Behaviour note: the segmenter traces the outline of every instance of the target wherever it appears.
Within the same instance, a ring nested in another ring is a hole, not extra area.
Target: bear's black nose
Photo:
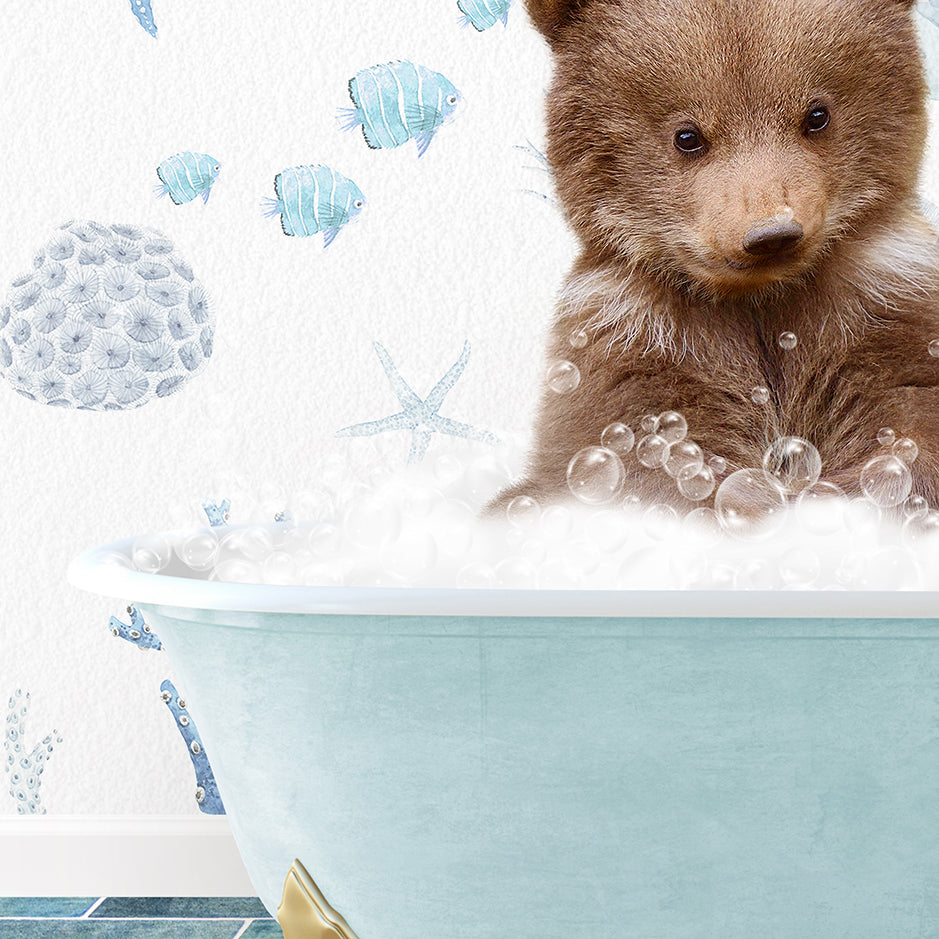
[[[803,238],[803,227],[796,221],[774,218],[757,224],[748,231],[743,240],[743,248],[748,254],[763,256],[773,255],[792,247]]]

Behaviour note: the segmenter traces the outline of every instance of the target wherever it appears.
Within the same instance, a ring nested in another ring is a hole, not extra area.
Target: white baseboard
[[[226,816],[0,816],[0,896],[256,896],[240,858]]]

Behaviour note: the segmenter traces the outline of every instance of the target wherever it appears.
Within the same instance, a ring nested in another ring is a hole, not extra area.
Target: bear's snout
[[[803,238],[804,232],[801,224],[790,218],[784,218],[774,217],[758,223],[752,226],[743,238],[743,249],[747,254],[763,257],[778,254],[793,247]]]

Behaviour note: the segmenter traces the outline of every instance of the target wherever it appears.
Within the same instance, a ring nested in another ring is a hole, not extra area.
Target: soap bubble
[[[561,540],[569,535],[573,527],[574,519],[570,509],[562,505],[553,505],[545,508],[541,515],[541,531],[544,537],[550,540]]]
[[[614,422],[605,427],[601,435],[601,445],[611,450],[622,458],[632,450],[635,440],[635,436],[631,428],[620,422]]]
[[[491,566],[478,560],[464,566],[458,571],[456,581],[459,588],[479,589],[492,588],[496,586],[496,574]]]
[[[736,589],[751,590],[770,590],[776,588],[778,581],[777,572],[774,566],[767,558],[760,557],[746,558],[734,573],[733,585]]]
[[[535,566],[528,560],[522,557],[510,557],[499,562],[494,569],[496,586],[501,588],[524,589],[535,588],[538,584],[538,572]]]
[[[327,560],[335,556],[339,549],[342,539],[342,534],[337,526],[329,522],[320,522],[315,524],[310,528],[307,539],[308,549],[314,557],[320,560]]]
[[[655,415],[647,414],[642,417],[640,424],[643,431],[647,434],[656,434],[658,427],[658,419]]]
[[[923,496],[917,495],[911,495],[902,507],[904,516],[909,519],[922,517],[928,514],[929,509],[928,501]]]
[[[890,446],[895,442],[896,436],[895,432],[892,428],[884,427],[879,430],[876,438],[879,444],[883,446]]]
[[[916,586],[919,576],[917,561],[910,548],[899,545],[890,545],[877,550],[867,559],[862,586],[867,589],[882,590],[901,590]]]
[[[918,446],[911,438],[904,437],[897,440],[892,445],[891,452],[908,466],[912,465],[915,461],[919,453]]]
[[[598,550],[609,553],[618,551],[626,542],[632,532],[630,521],[624,512],[618,509],[609,508],[601,510],[590,515],[585,522],[585,534],[592,545]]]
[[[132,546],[131,559],[135,568],[140,571],[147,573],[156,573],[166,567],[171,559],[173,551],[168,539],[161,535],[148,535],[136,539]]]
[[[573,495],[582,502],[593,505],[606,503],[613,499],[622,489],[625,477],[623,464],[618,455],[608,448],[592,446],[584,448],[573,457],[568,465],[567,476],[568,487]]]
[[[713,471],[710,466],[702,466],[693,471],[690,467],[678,475],[677,483],[679,491],[684,497],[692,501],[700,501],[710,496],[715,487],[716,483]]]
[[[727,469],[727,463],[724,457],[716,455],[709,457],[708,464],[715,476],[723,475]]]
[[[846,527],[855,535],[862,537],[868,537],[876,533],[879,529],[881,521],[881,512],[877,505],[863,497],[856,497],[848,500],[844,507],[844,519]]]
[[[672,444],[669,448],[664,468],[668,475],[679,480],[684,475],[694,475],[703,468],[703,454],[699,446],[693,441],[687,438]]]
[[[521,556],[535,565],[538,566],[544,561],[547,555],[547,549],[543,541],[533,538],[529,538],[520,545],[519,552]]]
[[[906,464],[895,455],[883,455],[871,459],[864,467],[861,473],[860,480],[862,491],[873,503],[882,508],[892,507],[904,502],[912,490],[912,476]]]
[[[507,521],[514,526],[521,528],[528,527],[537,522],[541,513],[540,505],[535,499],[529,496],[521,495],[511,499],[506,508]]]
[[[780,334],[778,338],[778,345],[784,350],[789,351],[795,348],[797,344],[797,337],[795,333],[786,331]]]
[[[177,552],[182,561],[192,570],[203,571],[212,567],[218,554],[219,541],[215,532],[206,530],[196,532],[188,536],[177,546]]]
[[[822,535],[831,534],[841,529],[845,521],[845,508],[847,500],[843,490],[833,482],[819,481],[801,490],[798,497],[796,513],[801,526],[811,533]]]
[[[209,579],[229,583],[262,583],[260,567],[256,564],[243,559],[231,558],[217,564],[211,572]]]
[[[442,534],[436,539],[438,552],[443,556],[449,558],[462,558],[468,554],[473,544],[476,525],[476,513],[465,503],[454,498],[440,504],[433,510],[431,520],[434,531]]]
[[[547,372],[547,383],[549,388],[557,394],[567,394],[577,388],[581,380],[581,375],[577,366],[567,360],[562,360],[551,365]]]
[[[269,554],[273,547],[273,538],[270,531],[266,528],[258,526],[254,526],[243,529],[236,529],[221,536],[219,545],[220,559],[238,558],[253,562],[260,562]]]
[[[928,345],[928,351],[931,356],[935,357],[939,357],[939,339],[933,339]]]
[[[765,386],[760,385],[753,388],[751,391],[750,397],[754,404],[761,405],[767,404],[770,398],[770,394],[769,389]]]
[[[658,415],[656,428],[655,432],[666,440],[668,444],[673,445],[684,439],[687,433],[687,422],[683,415],[676,411],[667,411]]]
[[[674,533],[680,520],[675,508],[663,503],[651,505],[642,515],[642,524],[644,532],[651,538],[655,540],[664,540]]]
[[[589,343],[589,335],[586,329],[582,328],[576,328],[571,333],[569,339],[570,345],[576,349],[584,348]]]
[[[939,547],[939,511],[932,510],[922,515],[912,516],[904,523],[902,535],[905,543],[911,545],[920,545],[924,542],[931,542],[934,546]]]
[[[402,576],[411,581],[415,581],[428,572],[433,570],[438,558],[438,549],[434,538],[428,531],[422,530],[407,530],[393,542],[386,544],[382,550],[382,560],[384,568]]]
[[[753,540],[768,537],[777,531],[784,521],[785,497],[778,487],[761,469],[744,468],[728,476],[718,488],[715,499],[715,510],[724,531],[736,537]]]
[[[512,473],[506,464],[492,453],[487,452],[472,461],[465,471],[465,485],[472,497],[479,500],[487,500],[509,483]]]
[[[397,504],[374,493],[367,493],[356,498],[347,509],[343,521],[343,531],[348,540],[359,547],[374,548],[396,538],[401,528],[401,514]]]
[[[814,551],[803,546],[788,549],[779,559],[779,573],[784,583],[791,587],[808,587],[815,583],[821,571],[821,563],[819,557]]]
[[[287,585],[296,583],[297,577],[296,559],[292,554],[284,551],[272,551],[261,564],[262,581],[267,584],[278,585]]]
[[[766,451],[763,458],[763,470],[783,491],[795,494],[813,485],[820,477],[822,465],[821,458],[816,448],[806,440],[794,436],[778,437]]]
[[[713,509],[706,507],[700,507],[687,513],[682,521],[681,526],[684,533],[688,535],[694,545],[703,548],[710,547],[718,543],[722,536],[722,530],[716,513]]]
[[[444,453],[435,458],[433,466],[433,473],[435,479],[439,485],[446,487],[458,481],[463,475],[464,469],[461,463],[453,455]]]
[[[656,434],[650,434],[641,438],[636,447],[636,457],[643,466],[652,469],[664,466],[669,454],[669,444],[664,438]]]

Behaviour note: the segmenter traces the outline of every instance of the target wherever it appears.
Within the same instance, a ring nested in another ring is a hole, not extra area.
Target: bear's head
[[[555,76],[548,100],[548,152],[562,204],[593,261],[620,260],[708,299],[747,295],[803,277],[842,240],[859,236],[870,222],[886,220],[914,196],[927,133],[926,82],[912,16],[913,0],[526,0],[532,20],[550,42],[555,58]]]

